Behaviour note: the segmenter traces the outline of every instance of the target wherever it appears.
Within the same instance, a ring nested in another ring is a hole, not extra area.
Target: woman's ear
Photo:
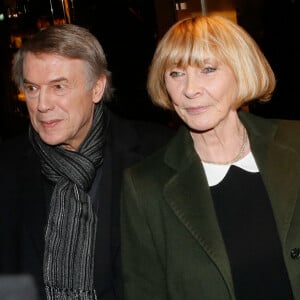
[[[104,76],[101,76],[96,82],[94,85],[93,90],[93,102],[96,103],[100,102],[100,101],[102,98],[104,93],[107,80],[108,79]]]

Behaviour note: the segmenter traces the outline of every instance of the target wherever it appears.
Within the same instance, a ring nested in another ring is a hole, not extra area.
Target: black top
[[[293,299],[286,268],[283,259],[282,250],[269,198],[261,177],[259,173],[251,173],[232,165],[225,177],[218,185],[211,187],[211,191],[218,220],[225,244],[231,267],[232,275],[235,289],[236,299],[241,300],[277,300],[286,300]]]

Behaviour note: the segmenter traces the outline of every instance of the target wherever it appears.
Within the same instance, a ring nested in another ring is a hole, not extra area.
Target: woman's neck
[[[194,141],[194,145],[195,149],[199,156],[202,161],[207,163],[222,164],[230,164],[235,162],[239,160],[249,153],[250,147],[247,132],[243,124],[239,121],[237,125],[231,127],[231,128],[219,130],[215,129],[201,133],[197,133],[193,132],[191,134]]]

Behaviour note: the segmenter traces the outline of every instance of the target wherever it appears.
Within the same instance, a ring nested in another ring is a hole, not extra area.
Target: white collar
[[[256,173],[254,172],[259,172],[258,168],[253,155],[250,151],[245,157],[238,161],[231,164],[227,164],[225,165],[209,163],[202,162],[205,171],[209,186],[213,186],[216,185],[221,182],[226,175],[231,165],[234,165],[239,167],[249,172]]]

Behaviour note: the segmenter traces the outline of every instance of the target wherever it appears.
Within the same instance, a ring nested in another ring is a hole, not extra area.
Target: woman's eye
[[[184,75],[184,73],[180,71],[172,71],[169,73],[171,77],[178,77]]]
[[[211,73],[217,70],[215,69],[217,68],[211,67],[206,67],[202,69],[202,73]]]

